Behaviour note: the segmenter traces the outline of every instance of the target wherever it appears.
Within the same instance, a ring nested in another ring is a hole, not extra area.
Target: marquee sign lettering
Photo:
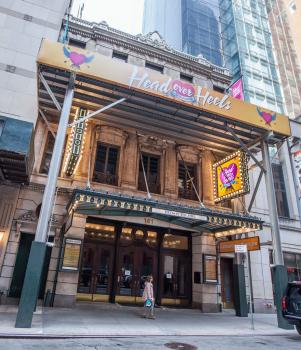
[[[87,127],[87,121],[84,121],[73,126],[68,142],[68,149],[65,162],[64,171],[67,176],[71,176],[75,171],[76,166],[79,162],[85,141],[85,135]],[[87,110],[79,108],[76,115],[74,122],[78,119],[82,118],[87,115]]]
[[[214,189],[214,201],[219,202],[223,200],[228,199],[234,198],[245,194],[250,191],[247,164],[247,158],[244,152],[238,151],[213,165]]]
[[[166,75],[127,63],[118,61],[99,53],[43,39],[38,55],[37,62],[40,64],[46,65],[64,70],[75,71],[77,74],[112,83],[126,88],[133,89],[185,105],[192,106],[198,109],[236,121],[267,130],[287,136],[291,135],[289,120],[287,116],[264,109],[258,109],[257,106],[237,99],[231,96],[211,90],[206,87],[172,78]]]

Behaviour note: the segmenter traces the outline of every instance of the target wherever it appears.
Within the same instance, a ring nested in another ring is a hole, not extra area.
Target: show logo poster
[[[247,158],[245,152],[239,151],[221,160],[213,165],[214,189],[214,198],[215,202],[219,202],[223,200],[234,198],[245,194],[250,191],[249,185],[249,181],[247,165]]]

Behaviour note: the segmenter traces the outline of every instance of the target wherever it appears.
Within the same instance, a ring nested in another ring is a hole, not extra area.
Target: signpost
[[[253,306],[253,301],[251,283],[250,264],[249,260],[248,247],[246,244],[238,244],[236,245],[235,246],[235,253],[238,254],[245,254],[246,258],[247,265],[248,271],[248,280],[250,292],[250,299],[249,308],[251,316],[251,329],[254,330],[254,325]]]

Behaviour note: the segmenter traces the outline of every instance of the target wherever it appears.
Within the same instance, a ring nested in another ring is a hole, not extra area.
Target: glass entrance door
[[[109,301],[109,297],[111,290],[112,280],[111,282],[113,259],[113,247],[99,244],[89,243],[85,243],[83,249],[82,262],[79,276],[78,293],[78,299],[82,300],[105,301]]]
[[[155,250],[142,246],[132,246],[126,247],[120,247],[118,266],[117,283],[117,287],[115,299],[116,302],[125,303],[143,303],[142,296],[144,287],[144,283],[148,275],[153,275],[155,284],[157,280],[156,275],[157,270],[156,265],[157,259]]]
[[[191,292],[191,287],[190,268],[189,259],[187,256],[179,254],[167,254],[169,253],[163,255],[163,272],[162,276],[163,280],[162,287],[163,285],[162,298],[161,303],[168,305],[184,305],[189,303],[190,296]]]

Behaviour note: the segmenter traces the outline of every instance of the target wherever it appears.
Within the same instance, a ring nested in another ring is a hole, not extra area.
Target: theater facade
[[[220,252],[220,241],[259,236],[263,223],[259,218],[250,215],[243,196],[250,191],[248,175],[250,161],[261,167],[255,155],[262,152],[262,142],[279,143],[291,134],[287,117],[232,98],[224,92],[231,80],[228,70],[213,65],[201,57],[197,58],[170,49],[156,32],[143,36],[131,36],[108,27],[106,23],[96,24],[70,17],[69,25],[69,42],[64,44],[43,39],[37,59],[38,69],[37,85],[39,117],[35,132],[35,162],[30,184],[21,188],[10,234],[5,243],[6,253],[3,261],[12,261],[1,273],[1,286],[6,288],[6,301],[11,302],[20,296],[30,245],[34,237],[61,109],[66,103],[66,91],[72,88],[73,96],[69,125],[49,230],[47,251],[40,294],[46,305],[71,306],[80,301],[109,302],[138,305],[142,303],[143,284],[148,275],[153,275],[156,303],[162,305],[196,307],[205,312],[217,312],[235,306],[236,290],[240,285],[233,252]],[[88,119],[84,117],[106,106],[110,107]],[[71,88],[69,83],[73,77],[76,81]]]

